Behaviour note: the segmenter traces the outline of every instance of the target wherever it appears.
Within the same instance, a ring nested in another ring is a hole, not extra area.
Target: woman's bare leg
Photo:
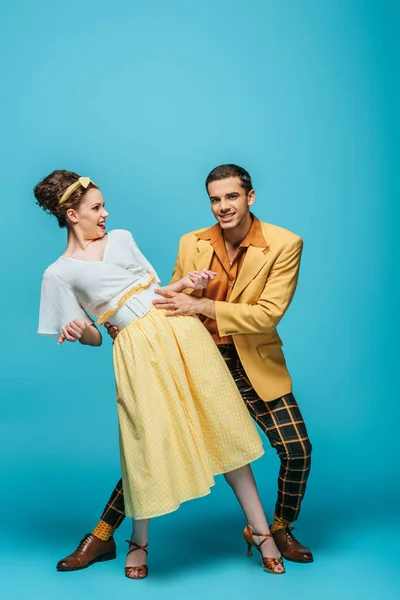
[[[248,523],[256,532],[264,534],[270,533],[269,527],[261,503],[256,484],[250,465],[245,466],[230,472],[224,474],[225,479],[232,488],[242,508]],[[262,544],[261,549],[262,555],[266,557],[279,557],[280,553],[276,546],[272,537]],[[260,544],[263,538],[254,535],[254,541]],[[284,570],[282,566],[277,566],[276,571],[278,572]]]
[[[150,519],[145,519],[141,520],[132,520],[133,526],[131,538],[131,541],[141,546],[147,545],[148,541],[148,530]],[[125,567],[133,567],[147,564],[147,556],[144,550],[136,549],[136,550],[127,555]],[[129,547],[133,549],[133,546]]]

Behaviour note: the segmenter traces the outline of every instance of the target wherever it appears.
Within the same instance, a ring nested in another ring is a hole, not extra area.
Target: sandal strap
[[[140,565],[136,567],[125,567],[125,574],[128,578],[133,579],[141,579],[145,578],[148,574],[148,569],[147,565]]]
[[[276,572],[275,569],[278,565],[284,567],[283,562],[282,556],[278,557],[262,557],[262,563],[264,568],[273,572]]]
[[[143,546],[131,541],[132,540],[126,540],[126,541],[129,545],[129,550],[127,554],[129,555],[131,553],[137,550],[143,550],[148,556],[148,543],[147,543],[144,545]],[[132,548],[130,547],[133,546]]]
[[[270,564],[274,566],[281,564],[283,564],[283,560],[282,556],[278,557],[264,557],[263,555],[262,559],[264,564],[265,563]]]
[[[266,542],[268,539],[272,537],[272,535],[271,533],[267,534],[259,533],[254,530],[249,524],[248,527],[253,537],[255,536],[265,538],[259,543],[261,544],[256,544],[253,538],[253,542],[254,544],[257,548],[261,548],[262,544]]]
[[[270,534],[265,534],[253,533],[253,536],[257,536],[265,538],[258,544],[255,545],[259,548],[269,539],[273,536]]]

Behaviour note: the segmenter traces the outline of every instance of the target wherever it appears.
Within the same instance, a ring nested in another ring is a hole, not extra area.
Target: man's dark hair
[[[242,183],[242,186],[245,190],[247,195],[253,188],[251,178],[249,173],[243,168],[234,164],[223,164],[213,169],[208,175],[205,183],[207,191],[209,183],[218,180],[225,179],[231,177],[239,177]]]

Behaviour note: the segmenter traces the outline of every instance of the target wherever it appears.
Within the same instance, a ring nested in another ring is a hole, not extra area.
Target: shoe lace
[[[91,537],[91,534],[86,534],[82,540],[80,542],[78,546],[79,549],[81,549],[85,547],[89,542]]]
[[[295,537],[292,532],[294,528],[295,527],[288,527],[284,529],[286,530],[285,531],[287,536],[291,541],[298,543],[298,541]]]

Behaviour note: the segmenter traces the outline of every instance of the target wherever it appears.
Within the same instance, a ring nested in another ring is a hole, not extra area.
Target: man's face
[[[239,177],[231,177],[224,179],[211,182],[208,186],[208,192],[210,199],[212,212],[223,230],[231,230],[241,225],[249,216],[250,206],[255,202],[255,191],[251,190],[247,195]]]

